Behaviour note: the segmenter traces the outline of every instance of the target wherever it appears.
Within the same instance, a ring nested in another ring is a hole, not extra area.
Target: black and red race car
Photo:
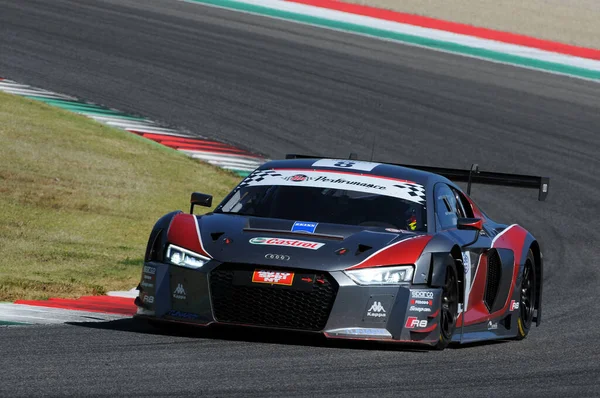
[[[192,323],[197,325],[226,324],[318,332],[329,338],[376,340],[424,344],[443,350],[450,342],[463,343],[496,339],[523,339],[533,325],[541,322],[543,257],[538,241],[521,226],[500,224],[491,220],[455,182],[475,183],[537,188],[540,201],[548,194],[549,178],[478,171],[477,167],[464,170],[288,155],[286,159],[267,162],[241,181],[212,212],[202,215],[193,215],[194,205],[212,206],[212,196],[198,193],[192,194],[190,214],[178,211],[167,214],[156,223],[149,238],[139,289],[137,317],[156,321]]]

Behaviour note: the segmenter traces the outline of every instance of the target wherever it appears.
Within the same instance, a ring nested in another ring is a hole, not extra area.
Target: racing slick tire
[[[531,327],[533,320],[535,306],[536,290],[536,285],[535,262],[534,256],[530,248],[528,252],[523,271],[520,289],[519,312],[517,320],[517,340],[522,340],[527,336]]]
[[[456,327],[456,323],[458,315],[459,293],[459,285],[457,271],[455,265],[455,259],[449,254],[446,270],[445,282],[442,291],[439,326],[440,334],[438,342],[433,348],[437,350],[443,350],[450,344]]]

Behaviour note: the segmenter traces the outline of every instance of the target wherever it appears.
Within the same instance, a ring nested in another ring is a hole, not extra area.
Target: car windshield
[[[406,192],[414,191],[414,187],[406,188],[406,184],[391,185],[394,181],[382,182],[383,179],[364,176],[333,178],[330,173],[308,173],[288,175],[284,172],[275,176],[271,175],[258,181],[256,176],[249,175],[216,209],[215,213],[231,213],[250,216],[372,227],[392,228],[413,231],[427,232],[424,196],[421,191],[418,198],[412,197]],[[410,183],[422,188],[418,184]]]

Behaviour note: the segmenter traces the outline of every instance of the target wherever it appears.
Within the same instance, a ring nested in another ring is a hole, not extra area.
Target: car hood
[[[197,216],[199,232],[204,250],[217,261],[231,263],[246,263],[264,266],[299,268],[327,271],[343,270],[361,263],[372,255],[393,244],[422,235],[407,231],[395,230],[387,230],[383,228],[363,227],[336,224],[318,223],[313,233],[303,232],[292,232],[294,221],[290,220],[250,217],[238,215],[213,213],[202,216]]]

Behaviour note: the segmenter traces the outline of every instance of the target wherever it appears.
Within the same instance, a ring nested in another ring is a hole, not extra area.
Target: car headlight
[[[210,259],[188,250],[174,245],[169,245],[167,248],[166,257],[168,261],[172,264],[179,266],[190,268],[198,268],[202,267],[205,263],[209,261]]]
[[[382,267],[353,270],[344,271],[353,281],[360,285],[388,285],[397,284],[405,282],[410,282],[412,279],[414,270],[413,266],[396,266],[394,267]]]

